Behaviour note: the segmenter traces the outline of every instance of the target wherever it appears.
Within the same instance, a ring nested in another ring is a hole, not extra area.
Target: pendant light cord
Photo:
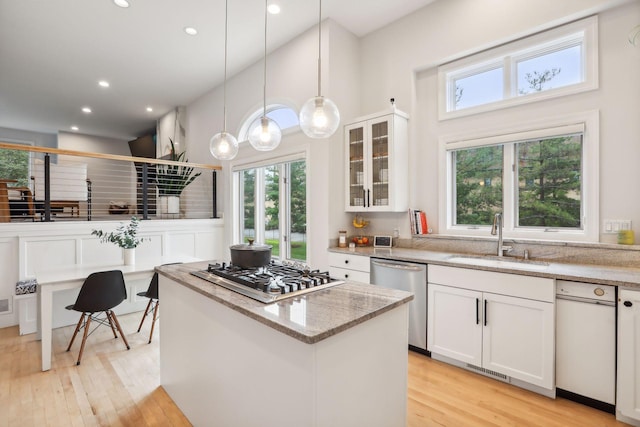
[[[263,77],[264,75],[263,90],[263,117],[266,117],[266,91],[267,69],[267,18],[268,14],[267,10],[268,6],[268,0],[265,0],[265,8],[264,31],[264,70]]]
[[[322,96],[321,95],[321,30],[322,8],[322,0],[319,0],[319,8],[318,31],[318,97]]]
[[[224,51],[224,73],[223,96],[223,133],[226,133],[227,115],[226,93],[227,85],[227,64],[228,30],[228,0],[225,0],[225,28]]]

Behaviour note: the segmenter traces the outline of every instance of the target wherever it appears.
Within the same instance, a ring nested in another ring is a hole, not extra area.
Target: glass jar
[[[346,248],[347,246],[347,231],[343,230],[340,230],[339,232],[338,247],[342,248]]]

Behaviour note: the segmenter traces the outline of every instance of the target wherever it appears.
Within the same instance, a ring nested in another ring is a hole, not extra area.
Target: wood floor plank
[[[122,426],[128,427],[163,426],[183,427],[191,425],[160,385],[158,332],[154,332],[154,341],[148,345],[148,331],[136,332],[141,312],[118,317],[132,349],[127,351],[120,338],[114,339],[110,329],[102,327],[89,337],[81,365],[76,367],[79,343],[75,344],[70,353],[66,351],[74,326],[54,330],[52,368],[49,372],[40,372],[40,343],[35,340],[35,334],[20,336],[17,326],[0,330],[0,427],[51,427]],[[450,366],[413,352],[409,352],[408,401],[408,427],[506,427],[618,427],[627,425],[615,420],[614,416],[564,399],[552,399],[470,372]]]

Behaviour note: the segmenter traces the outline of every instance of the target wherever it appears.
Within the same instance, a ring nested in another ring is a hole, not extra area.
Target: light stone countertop
[[[401,261],[415,262],[490,271],[574,281],[617,286],[640,289],[640,268],[607,266],[588,264],[572,264],[555,262],[544,259],[544,262],[533,260],[531,262],[521,261],[505,256],[507,260],[495,262],[498,258],[494,256],[489,256],[431,251],[407,248],[386,248],[358,247],[353,249],[335,248],[328,248],[331,252],[362,256],[383,258]],[[478,265],[483,263],[482,259],[487,260],[486,265]]]
[[[206,269],[209,262],[191,263],[159,266],[154,269],[161,275],[170,279],[178,284],[189,288],[213,300],[268,326],[307,344],[313,344],[344,331],[412,300],[412,293],[359,283],[350,282],[269,304],[265,304],[189,274],[189,272]]]

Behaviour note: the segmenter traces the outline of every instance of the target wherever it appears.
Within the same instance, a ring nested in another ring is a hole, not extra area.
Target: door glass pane
[[[358,127],[349,131],[349,172],[350,194],[349,202],[350,206],[364,206],[364,139],[364,127]]]
[[[306,161],[291,162],[289,167],[290,173],[290,195],[289,199],[290,225],[289,236],[290,234],[290,258],[295,260],[306,261],[307,257],[306,228]]]
[[[280,235],[279,223],[280,219],[280,174],[278,165],[273,165],[264,168],[265,178],[265,201],[264,205],[265,221],[265,243],[272,246],[272,256],[277,258],[280,257],[280,247],[279,249]]]
[[[388,188],[389,166],[388,157],[389,159],[389,143],[388,120],[382,122],[373,124],[371,128],[372,138],[372,157],[371,172],[373,183],[371,198],[368,202],[371,206],[388,206],[389,202]]]
[[[525,95],[530,93],[543,91],[579,83],[583,81],[581,44],[574,46],[520,61],[517,64],[517,73],[518,95]]]
[[[455,90],[455,94],[452,94],[455,100],[452,110],[457,110],[498,101],[503,99],[503,68],[500,67],[476,73],[466,77],[460,78],[454,80],[454,87],[450,90]]]
[[[454,223],[458,225],[492,225],[494,214],[502,211],[503,151],[502,145],[460,150],[453,153],[455,187],[456,217]]]
[[[243,204],[241,224],[243,241],[249,238],[255,239],[256,234],[255,231],[255,187],[256,169],[249,169],[241,172],[242,203]]]
[[[30,187],[29,170],[29,164],[30,152],[8,149],[0,149],[0,178],[16,180],[18,182],[9,184],[10,186]]]
[[[571,135],[524,142],[516,144],[518,163],[518,226],[543,227],[582,228],[581,218],[582,158],[582,135]]]

